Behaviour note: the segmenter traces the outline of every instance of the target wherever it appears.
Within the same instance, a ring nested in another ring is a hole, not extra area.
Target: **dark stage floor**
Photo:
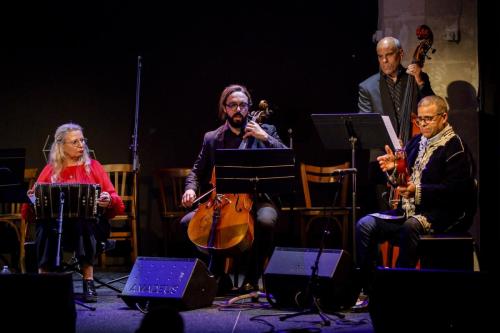
[[[249,299],[237,301],[228,306],[227,302],[235,297],[234,295],[225,297],[216,297],[212,306],[193,310],[180,312],[184,322],[186,332],[317,332],[373,332],[369,314],[361,313],[341,312],[346,317],[342,319],[335,315],[328,315],[330,320],[330,326],[320,326],[321,318],[316,314],[300,316],[281,321],[279,317],[289,312],[283,311],[270,306],[265,297],[258,298],[258,302],[253,302]],[[144,315],[141,311],[129,308],[125,302],[118,296],[118,292],[103,286],[98,289],[99,299],[95,306],[96,310],[92,311],[76,304],[77,315],[76,328],[76,333],[99,332],[135,332],[139,326]],[[103,281],[110,281],[127,273],[108,272],[96,271],[95,276]],[[172,332],[168,318],[165,318],[159,322],[160,329],[156,331]],[[74,288],[77,298],[81,293],[81,278],[74,273]],[[128,279],[113,284],[121,290]]]
[[[77,273],[55,274],[0,274],[0,316],[25,332],[39,331],[71,332],[76,324],[76,332],[136,332],[146,314],[135,305],[145,306],[144,301],[135,299],[134,289],[146,292],[147,301],[155,299],[153,295],[181,295],[168,298],[161,296],[157,299],[175,308],[173,313],[162,313],[155,324],[155,329],[147,332],[166,332],[175,333],[175,320],[179,318],[178,305],[173,303],[182,299],[182,303],[196,309],[179,312],[185,327],[184,332],[380,332],[422,332],[428,329],[440,332],[487,332],[499,309],[494,300],[498,299],[497,276],[486,272],[402,269],[385,269],[377,270],[370,301],[371,313],[355,313],[347,311],[327,315],[328,325],[323,325],[322,318],[316,313],[281,320],[286,314],[295,313],[285,309],[271,307],[264,294],[260,293],[255,299],[241,298],[235,302],[236,295],[214,298],[215,283],[208,275],[180,269],[171,257],[167,262],[175,268],[162,271],[152,268],[151,258],[145,261],[148,271],[136,275],[137,261],[133,269],[122,272],[96,270],[95,278],[107,282],[123,277],[120,281],[113,283],[114,289],[104,286],[98,288],[98,302],[89,304],[95,307],[95,311],[74,302],[73,293],[77,301],[82,295],[82,279]],[[278,278],[279,285],[288,288],[298,282],[291,276]],[[317,296],[326,301],[332,293],[324,292]],[[123,288],[129,293],[127,302],[121,297]],[[271,288],[271,279],[267,270],[266,284]],[[182,258],[181,262],[187,265],[192,262]],[[200,299],[208,306],[197,306]],[[168,280],[170,276],[175,276],[176,280]],[[159,260],[164,267],[165,260]]]

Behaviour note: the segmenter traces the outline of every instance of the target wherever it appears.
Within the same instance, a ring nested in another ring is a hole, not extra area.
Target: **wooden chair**
[[[138,255],[137,234],[137,175],[133,170],[132,164],[107,164],[102,166],[108,174],[115,189],[125,205],[125,214],[117,216],[110,220],[111,230],[109,240],[120,241],[128,241],[130,245],[130,256],[131,264],[133,264]],[[106,266],[106,250],[100,254],[100,260],[102,268]]]
[[[337,224],[341,233],[342,248],[346,249],[348,245],[349,217],[349,210],[347,207],[347,203],[349,180],[349,175],[334,175],[334,172],[340,169],[345,169],[350,167],[350,163],[346,162],[342,164],[331,166],[317,166],[301,163],[300,168],[302,187],[304,195],[305,209],[298,209],[301,213],[301,220],[300,233],[302,246],[306,246],[308,233],[312,224],[317,220],[326,218]],[[323,185],[320,191],[313,191],[312,184],[318,184]],[[320,206],[318,206],[320,193],[315,192],[321,192],[321,194],[330,194],[323,197],[328,199],[323,199]],[[327,185],[327,189],[324,185]]]
[[[155,173],[155,177],[159,184],[160,204],[160,212],[164,227],[165,241],[165,255],[169,255],[173,254],[179,256],[183,256],[182,251],[177,251],[182,249],[184,244],[179,244],[183,237],[179,236],[186,231],[181,230],[179,222],[186,212],[181,203],[182,194],[184,193],[185,180],[191,170],[190,168],[160,168]]]
[[[28,225],[21,215],[21,203],[12,203],[6,202],[4,203],[0,203],[0,223],[6,224],[6,225],[14,230],[17,240],[19,243],[19,269],[24,273],[26,272],[25,265],[25,250],[24,245],[27,237]],[[36,180],[38,169],[36,168],[26,168],[24,172],[24,182],[28,185],[28,189],[32,188]]]

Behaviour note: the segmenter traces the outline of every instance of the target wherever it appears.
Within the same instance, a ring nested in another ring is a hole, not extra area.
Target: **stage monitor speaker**
[[[430,330],[438,332],[486,332],[490,330],[485,327],[491,327],[491,320],[497,314],[498,306],[491,302],[498,288],[493,287],[492,277],[486,273],[467,271],[461,271],[401,269],[387,269],[377,268],[372,293],[370,297],[369,310],[375,332],[387,333],[398,332],[424,332]]]
[[[264,286],[269,297],[275,300],[275,306],[284,308],[305,307],[297,301],[303,295],[310,280],[313,266],[316,260],[319,249],[309,248],[290,248],[276,247],[265,270],[264,277]],[[318,277],[317,282],[312,291],[317,298],[321,307],[326,310],[337,310],[350,307],[355,304],[359,291],[355,286],[353,275],[354,268],[351,256],[345,250],[325,249],[321,254],[318,267]]]
[[[126,284],[120,296],[129,307],[134,308],[147,304],[150,306],[167,305],[178,310],[187,310],[210,306],[215,298],[217,287],[215,279],[211,276],[205,264],[198,259],[186,258],[138,257],[127,280]]]
[[[75,332],[76,328],[76,312],[74,300],[72,273],[51,273],[49,274],[0,274],[0,311],[2,319],[2,323],[4,327],[11,327],[12,331],[16,330],[28,332],[42,331],[63,332]]]

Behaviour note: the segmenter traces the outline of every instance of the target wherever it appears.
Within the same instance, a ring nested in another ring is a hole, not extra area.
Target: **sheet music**
[[[397,150],[402,148],[398,137],[397,136],[393,126],[388,115],[383,115],[381,116],[388,133],[391,140],[392,146]]]

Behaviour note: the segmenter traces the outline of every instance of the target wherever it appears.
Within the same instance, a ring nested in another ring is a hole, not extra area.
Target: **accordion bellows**
[[[55,219],[59,217],[62,208],[62,217],[67,218],[94,219],[99,214],[97,202],[101,191],[101,186],[97,184],[63,183],[35,184],[35,211],[36,219]]]

